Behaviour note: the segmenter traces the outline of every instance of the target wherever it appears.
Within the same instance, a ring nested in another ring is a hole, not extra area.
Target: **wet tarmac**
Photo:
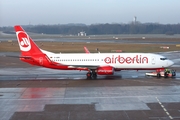
[[[80,71],[66,71],[54,70],[37,67],[33,67],[25,63],[20,62],[17,58],[8,58],[0,57],[0,119],[3,120],[40,120],[38,119],[49,120],[51,119],[56,120],[98,120],[149,120],[167,120],[171,119],[178,120],[180,119],[180,71],[179,67],[180,63],[180,51],[175,52],[159,53],[169,58],[175,62],[173,69],[177,69],[177,76],[174,78],[163,78],[149,77],[145,76],[145,73],[150,71],[125,71],[117,72],[112,76],[98,76],[97,80],[86,80],[86,72]]]

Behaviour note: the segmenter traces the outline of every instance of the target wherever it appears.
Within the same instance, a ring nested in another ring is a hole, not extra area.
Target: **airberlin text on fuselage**
[[[136,55],[133,57],[121,57],[120,55],[116,56],[112,55],[112,57],[106,57],[104,60],[105,63],[108,64],[117,64],[118,63],[123,64],[127,63],[125,64],[132,64],[136,63],[141,64],[147,64],[148,62],[148,57],[143,57],[140,55]]]

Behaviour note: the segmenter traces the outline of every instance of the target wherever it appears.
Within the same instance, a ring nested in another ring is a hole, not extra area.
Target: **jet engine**
[[[104,66],[102,67],[98,67],[97,70],[97,74],[100,75],[113,75],[114,73],[114,68],[110,66]]]

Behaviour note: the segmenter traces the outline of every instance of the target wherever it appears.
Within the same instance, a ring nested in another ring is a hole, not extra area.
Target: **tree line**
[[[75,35],[76,35],[80,32],[83,31],[87,33],[87,35],[96,35],[115,34],[168,34],[166,35],[180,34],[180,24],[165,24],[147,23],[142,24],[140,23],[132,23],[134,22],[127,24],[107,24],[109,23],[103,24],[94,24],[90,25],[80,24],[74,24],[56,25],[25,25],[23,26],[26,31],[35,33],[52,34]],[[6,33],[12,33],[13,29],[14,31],[13,27],[0,27],[0,30]]]

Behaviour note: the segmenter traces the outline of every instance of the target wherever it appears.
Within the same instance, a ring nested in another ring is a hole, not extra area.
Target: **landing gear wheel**
[[[91,79],[96,79],[97,77],[97,76],[96,72],[92,72]]]
[[[95,70],[93,70],[89,71],[86,75],[88,80],[89,79],[96,79],[97,77],[97,72],[96,74]]]
[[[87,79],[91,79],[92,74],[90,73],[92,72],[89,72],[86,74],[87,78]]]

